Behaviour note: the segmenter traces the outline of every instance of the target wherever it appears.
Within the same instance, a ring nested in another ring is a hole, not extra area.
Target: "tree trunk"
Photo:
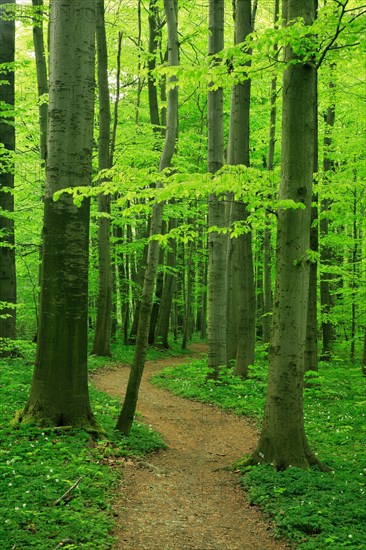
[[[128,435],[132,426],[138,398],[138,394],[146,358],[150,319],[153,300],[153,295],[159,258],[159,241],[150,238],[148,249],[148,255],[143,288],[137,333],[134,360],[132,365],[123,406],[117,422],[116,427],[122,434]],[[168,98],[167,128],[164,146],[159,167],[160,172],[169,167],[175,150],[177,136],[178,104],[178,87],[172,83],[176,82],[176,77],[171,77],[172,86],[169,91]],[[164,4],[168,30],[169,66],[179,66],[179,47],[177,25],[177,12],[174,0],[164,0]],[[151,237],[161,232],[163,209],[163,203],[155,202],[151,219]]]
[[[7,110],[6,117],[4,116],[0,122],[0,141],[4,147],[2,158],[5,164],[0,173],[0,210],[5,211],[5,216],[0,216],[0,233],[1,237],[0,248],[0,355],[6,355],[10,350],[7,339],[14,340],[16,336],[16,276],[15,253],[14,221],[12,217],[14,210],[14,163],[15,141],[14,111],[15,101],[14,72],[15,38],[15,26],[14,11],[15,1],[0,0],[0,64],[9,64],[7,68],[2,68],[0,75],[0,101],[4,106],[2,110]]]
[[[203,289],[201,304],[201,309],[200,313],[201,319],[201,335],[200,333],[201,340],[206,340],[207,336],[207,291],[208,269],[208,263],[206,259],[205,260],[203,267],[202,279]]]
[[[189,242],[188,257],[186,267],[186,293],[185,308],[183,330],[182,349],[187,349],[187,345],[190,335],[190,331],[192,310],[192,306],[191,302],[192,298],[192,280],[193,276],[192,269],[193,242]]]
[[[164,274],[162,270],[158,272],[156,278],[155,290],[154,295],[155,293],[150,320],[150,325],[148,343],[152,346],[155,342],[155,335],[161,301],[163,295],[164,283]],[[160,248],[158,265],[161,266],[164,264],[164,259],[165,251],[161,246]],[[162,228],[162,234],[166,234],[166,225],[163,221]]]
[[[155,78],[153,74],[156,67],[156,51],[160,43],[160,33],[158,25],[158,19],[157,15],[158,13],[157,0],[150,0],[149,7],[149,47],[148,70],[148,93],[150,117],[150,121],[153,126],[154,132],[160,133],[160,126],[159,113],[157,89]]]
[[[110,195],[98,194],[98,211],[100,215],[98,222],[98,291],[96,324],[92,354],[99,356],[111,356],[110,343],[112,319],[112,279],[110,237]],[[99,114],[98,169],[102,171],[110,168],[110,123],[111,119],[110,110],[108,76],[108,61],[104,12],[105,14],[104,0],[97,0],[97,14],[96,35],[98,70]],[[103,175],[100,180],[103,184]]]
[[[43,21],[44,13],[43,11],[44,7],[43,0],[32,0],[32,4],[34,9],[33,37],[36,65],[37,81],[38,97],[41,98],[44,94],[48,94],[48,83],[46,58],[44,44]],[[46,159],[47,133],[47,119],[48,107],[47,102],[39,101],[39,118],[40,140],[40,158],[43,164]]]
[[[309,271],[309,290],[307,316],[306,345],[305,352],[305,370],[318,371],[318,337],[317,339],[318,327],[317,309],[318,299],[318,258],[310,260]],[[318,193],[314,192],[312,198],[310,228],[310,250],[317,254],[319,250],[318,217]],[[318,174],[318,112],[317,73],[316,75],[315,92],[316,96],[315,105],[314,149],[314,166],[313,170],[314,174]]]
[[[357,203],[358,201],[357,190],[356,187],[353,191],[353,222],[352,235],[353,239],[352,258],[352,276],[350,285],[351,293],[351,337],[350,358],[351,362],[355,361],[356,338],[357,324],[357,293],[359,269],[360,261],[361,261],[360,254],[359,237],[358,222],[357,218],[358,214]],[[355,172],[354,176],[354,180],[356,183],[357,176]]]
[[[139,319],[140,310],[141,302],[141,296],[138,296],[135,302],[135,305],[133,319],[129,337],[129,342],[133,345],[136,341],[137,330]],[[137,270],[136,271],[136,279],[135,283],[139,286],[143,287],[144,276],[146,268],[147,263],[148,251],[148,245],[146,244],[143,251],[143,257]],[[151,234],[151,218],[149,215],[148,219],[146,233],[146,237]]]
[[[263,343],[268,344],[270,339],[272,304],[272,288],[271,265],[271,223],[267,214],[265,225],[263,243],[263,315],[262,319],[263,333]],[[272,172],[274,168],[274,160],[276,137],[277,96],[277,78],[275,75],[271,81],[270,108],[270,118],[269,139],[267,161],[267,170]],[[274,28],[277,25],[279,17],[279,0],[275,0],[274,11]],[[278,59],[278,48],[276,44],[274,47],[274,57]]]
[[[169,331],[169,322],[171,310],[175,279],[175,275],[173,272],[176,266],[176,241],[172,239],[169,250],[167,254],[167,259],[166,263],[167,271],[164,278],[164,290],[159,310],[159,313],[156,331],[156,343],[166,349],[170,348],[169,347],[168,335]],[[177,227],[177,220],[173,217],[169,222],[169,231]]]
[[[47,152],[47,130],[48,104],[42,100],[42,96],[48,93],[48,85],[47,66],[44,42],[43,24],[44,12],[44,7],[43,0],[32,0],[33,12],[33,39],[36,65],[37,85],[39,104],[39,132],[40,130],[39,146],[41,166],[45,167]],[[41,270],[42,258],[40,249],[39,261],[38,282],[40,289],[41,285]],[[33,342],[37,342],[38,322],[38,313],[36,319],[36,332],[33,338]]]
[[[69,194],[62,194],[56,203],[53,198],[55,192],[68,187],[90,185],[93,130],[95,9],[88,0],[55,0],[51,3],[50,22],[50,75],[48,153],[46,173],[42,278],[39,333],[35,367],[29,400],[24,411],[24,419],[44,425],[59,426],[67,425],[90,428],[95,426],[89,402],[87,376],[88,253],[89,239],[89,202],[85,199],[80,208],[75,206]]]
[[[331,319],[332,312],[334,305],[334,301],[332,293],[332,284],[333,274],[327,271],[327,266],[331,266],[335,258],[328,244],[323,244],[320,248],[321,265],[322,265],[320,280],[320,292],[322,316],[322,360],[329,360],[331,357],[331,351],[335,336],[334,326]],[[334,169],[334,163],[329,153],[332,143],[331,132],[335,122],[335,108],[332,104],[327,110],[325,118],[325,135],[323,143],[324,153],[323,168],[326,185],[328,182],[329,176]],[[320,230],[322,239],[326,239],[329,231],[328,212],[330,205],[330,200],[327,198],[321,200],[321,209],[322,215],[320,221]],[[334,88],[334,84],[330,83],[330,89]]]
[[[249,462],[253,464],[263,463],[271,464],[279,470],[291,466],[306,468],[319,462],[309,447],[304,428],[303,397],[303,382],[309,276],[307,253],[309,244],[312,186],[314,159],[314,141],[316,82],[315,68],[297,59],[288,46],[285,51],[285,61],[296,61],[285,68],[283,76],[282,155],[282,172],[280,192],[280,199],[291,199],[305,207],[304,209],[280,209],[278,213],[276,283],[274,303],[272,335],[269,358],[269,377],[263,423],[259,443]],[[312,24],[316,13],[314,0],[307,0],[300,3],[296,0],[285,0],[283,6],[283,17],[286,22],[302,16],[306,24]]]
[[[365,324],[364,333],[363,349],[362,364],[362,372],[365,377],[366,375],[366,326]]]
[[[232,258],[233,264],[228,266],[228,279],[232,273],[233,299],[227,302],[235,302],[236,312],[233,319],[236,332],[236,345],[235,356],[236,360],[234,373],[245,379],[248,373],[248,366],[254,363],[256,304],[252,249],[252,239],[251,230],[233,239],[230,239],[229,246],[234,251],[228,256]],[[239,164],[249,166],[249,136],[250,90],[251,82],[247,78],[245,81],[234,85],[232,92],[230,120],[230,127],[228,151],[228,164],[235,165]],[[235,44],[242,43],[250,33],[252,28],[251,0],[236,0],[235,15]],[[248,215],[246,206],[240,201],[235,201],[233,196],[230,217],[232,222],[240,221],[246,222]],[[230,317],[228,323],[233,322]]]
[[[226,285],[227,281],[226,264],[226,235],[215,231],[210,231],[208,239],[208,253],[209,257],[208,272],[208,365],[211,370],[211,377],[217,377],[219,367],[227,364],[227,344]],[[214,175],[223,165],[224,149],[223,110],[223,88],[208,91],[208,171]],[[222,50],[224,46],[224,0],[209,0],[209,55],[213,56]],[[215,194],[210,194],[209,199],[209,209],[208,222],[209,226],[225,227],[225,203]]]
[[[268,344],[270,340],[270,332],[271,322],[272,304],[271,259],[271,241],[270,222],[267,217],[264,231],[263,250],[263,315],[262,319],[263,337],[263,343]]]

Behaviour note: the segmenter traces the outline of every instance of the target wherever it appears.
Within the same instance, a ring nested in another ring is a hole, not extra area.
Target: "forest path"
[[[254,448],[258,435],[252,423],[247,419],[224,413],[215,407],[177,397],[149,383],[149,378],[162,368],[191,361],[205,350],[201,344],[191,345],[192,355],[152,361],[147,361],[139,395],[138,410],[147,422],[162,434],[169,448],[149,457],[146,462],[127,462],[124,467],[121,491],[115,505],[118,518],[115,534],[119,537],[115,549],[148,550],[278,550],[289,548],[282,542],[275,541],[269,525],[255,507],[250,506],[235,474],[222,469]],[[122,365],[116,369],[103,369],[93,374],[92,379],[98,388],[114,396],[120,396],[124,394],[130,368]]]

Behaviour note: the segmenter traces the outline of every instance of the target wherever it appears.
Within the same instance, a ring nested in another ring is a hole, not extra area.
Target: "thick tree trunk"
[[[138,394],[146,358],[150,319],[159,257],[159,241],[150,238],[148,249],[148,255],[143,288],[137,333],[134,360],[132,365],[123,406],[115,428],[125,435],[129,434],[134,418],[138,398]],[[177,136],[178,104],[178,87],[173,85],[169,90],[168,102],[167,128],[164,146],[159,167],[160,172],[169,167],[175,150]],[[169,66],[179,66],[179,48],[177,26],[177,12],[174,0],[164,0],[164,4],[168,30]],[[163,203],[155,203],[151,219],[151,236],[160,234],[162,225]],[[171,82],[176,82],[173,76]]]
[[[227,300],[226,291],[227,276],[226,267],[226,235],[215,231],[210,231],[208,239],[208,253],[209,257],[208,270],[208,365],[212,373],[212,377],[217,377],[219,367],[227,364],[227,319],[226,304]],[[224,158],[223,104],[223,89],[219,88],[208,92],[208,171],[213,175],[222,167]],[[222,50],[224,46],[224,0],[209,0],[209,55],[213,56]],[[210,194],[209,199],[209,211],[208,222],[209,226],[225,227],[225,203],[215,194]]]
[[[228,279],[233,275],[232,286],[233,298],[228,300],[228,304],[235,302],[236,312],[233,317],[236,343],[235,357],[236,361],[234,373],[243,378],[247,377],[249,365],[254,363],[256,304],[252,249],[252,237],[250,231],[234,239],[230,239],[229,246],[233,250],[229,255],[233,263],[228,266]],[[232,90],[228,155],[228,164],[235,165],[241,164],[249,167],[249,135],[250,131],[249,124],[250,102],[250,80],[249,79],[235,85]],[[236,0],[235,15],[235,44],[243,42],[252,30],[251,0]],[[246,207],[241,201],[235,201],[232,196],[232,201],[230,217],[231,222],[241,221],[246,222],[248,215]],[[229,318],[228,323],[233,322]]]
[[[98,211],[100,215],[98,222],[98,291],[96,324],[92,354],[99,356],[111,356],[110,343],[112,319],[112,271],[110,241],[110,195],[100,194],[98,198]],[[110,123],[111,119],[110,110],[108,76],[108,62],[104,10],[104,0],[97,0],[97,14],[96,35],[98,72],[99,114],[98,167],[100,171],[110,168]]]
[[[274,303],[272,334],[269,359],[269,376],[262,430],[259,443],[249,462],[253,464],[264,463],[271,464],[279,470],[291,466],[306,468],[319,462],[309,447],[304,428],[303,397],[303,384],[309,273],[307,254],[309,244],[312,186],[314,159],[314,142],[316,83],[315,68],[298,60],[296,64],[289,65],[284,69],[283,82],[282,152],[282,173],[280,193],[280,199],[291,199],[305,207],[304,209],[280,209],[278,213],[276,284]],[[307,0],[301,3],[296,0],[285,0],[283,6],[283,17],[286,22],[302,16],[306,24],[310,24],[315,20],[315,0]],[[285,61],[295,61],[296,57],[288,46],[285,53]]]
[[[14,70],[11,65],[14,61],[15,49],[15,22],[13,8],[16,1],[0,0],[0,64],[10,64],[0,72],[0,100],[4,105],[3,110],[7,109],[7,113],[0,122],[0,143],[4,145],[3,161],[3,167],[0,172],[0,210],[5,211],[5,216],[0,216],[0,233],[1,237],[0,248],[0,355],[8,353],[8,345],[6,339],[14,340],[16,336],[16,277],[15,254],[14,221],[12,217],[14,210],[14,163],[15,141],[14,110],[15,103]]]
[[[88,250],[89,242],[89,204],[86,199],[80,208],[76,207],[69,195],[63,194],[56,203],[53,198],[55,192],[68,187],[90,185],[93,128],[95,9],[88,0],[52,0],[50,17],[50,77],[48,151],[46,175],[43,254],[39,336],[37,344],[36,361],[30,396],[23,414],[25,420],[53,426],[69,425],[87,427],[95,426],[89,402],[87,378]]]

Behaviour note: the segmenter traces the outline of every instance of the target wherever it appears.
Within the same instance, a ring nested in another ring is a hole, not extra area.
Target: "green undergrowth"
[[[99,357],[92,355],[89,359],[89,373],[107,364],[110,366],[122,364],[132,365],[135,350],[135,346],[131,345],[124,345],[119,342],[114,342],[111,347],[111,357]],[[182,350],[180,344],[172,342],[169,349],[166,349],[153,346],[149,346],[147,352],[147,360],[157,360],[169,357],[181,356],[185,354],[190,354],[189,350]]]
[[[258,466],[238,469],[242,474],[242,482],[252,503],[260,506],[265,513],[274,520],[277,534],[288,538],[300,549],[313,550],[351,548],[360,550],[366,548],[366,382],[359,367],[355,368],[343,361],[338,360],[330,364],[320,363],[319,374],[309,374],[305,398],[305,424],[310,443],[320,459],[333,469],[332,473],[323,473],[316,469],[305,471],[293,467],[280,473],[268,466]],[[267,369],[265,362],[260,360],[257,367],[250,367],[250,379],[244,382],[232,375],[229,369],[222,369],[218,382],[207,380],[208,370],[207,361],[202,360],[175,367],[169,367],[154,377],[154,384],[168,389],[177,395],[217,405],[236,414],[253,416],[259,423],[262,414],[266,387]]]
[[[17,410],[25,406],[32,374],[32,362],[25,357],[0,361],[0,410],[1,414],[0,443],[0,549],[9,550],[68,548],[105,549],[113,547],[113,538],[109,535],[116,519],[112,507],[114,491],[121,471],[114,466],[131,456],[141,456],[165,447],[163,439],[144,424],[135,423],[129,438],[122,438],[113,431],[121,403],[91,386],[91,402],[97,421],[106,432],[106,437],[98,441],[93,441],[87,432],[80,430],[43,430],[19,424],[19,428],[10,427]],[[70,501],[61,500],[60,504],[54,505],[76,482],[79,482],[72,492]]]

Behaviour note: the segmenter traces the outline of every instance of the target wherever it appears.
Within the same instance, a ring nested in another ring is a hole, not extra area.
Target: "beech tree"
[[[40,319],[35,367],[29,399],[23,413],[23,421],[34,421],[43,425],[61,426],[66,425],[90,427],[95,425],[89,402],[87,379],[87,343],[89,204],[86,199],[79,208],[75,205],[71,196],[60,191],[66,188],[90,184],[93,127],[94,79],[95,5],[87,0],[52,0],[50,12],[50,62],[49,117],[45,195],[44,204],[44,231],[41,286]],[[54,200],[55,192],[60,192],[58,200]]]
[[[309,260],[308,256],[314,159],[314,142],[316,87],[316,69],[312,63],[302,59],[287,45],[285,52],[286,67],[283,74],[282,153],[282,170],[280,192],[280,199],[291,199],[297,207],[293,209],[279,209],[278,216],[276,259],[276,280],[269,359],[269,375],[262,429],[258,446],[250,459],[250,463],[268,463],[281,470],[291,466],[306,468],[314,464],[321,465],[309,446],[304,429],[303,396],[303,387],[309,280]],[[287,24],[300,16],[306,25],[312,25],[316,12],[315,0],[307,0],[301,3],[296,0],[283,0],[283,19]]]
[[[110,243],[110,195],[101,193],[98,198],[98,209],[99,213],[98,226],[98,292],[96,324],[92,354],[103,356],[110,356],[110,342],[112,318],[112,273]],[[96,40],[97,48],[99,107],[98,169],[103,172],[111,167],[110,159],[110,123],[111,119],[109,97],[108,72],[108,58],[104,12],[104,0],[97,0]]]
[[[210,231],[208,241],[208,365],[213,371],[213,377],[217,375],[219,366],[227,365],[227,328],[226,307],[227,297],[226,293],[227,287],[226,256],[226,236],[218,231]],[[222,168],[224,160],[223,94],[223,87],[216,87],[208,91],[207,121],[208,127],[208,170],[212,175]],[[214,57],[224,48],[224,10],[225,4],[223,0],[209,0],[209,44],[208,51],[214,65],[217,61]],[[213,193],[209,195],[208,225],[219,228],[226,226],[225,213],[225,203],[222,196]]]
[[[0,353],[8,353],[9,347],[5,339],[15,339],[16,333],[16,278],[14,224],[13,216],[14,210],[14,164],[15,142],[14,110],[15,104],[14,70],[15,42],[15,24],[14,13],[15,1],[0,0],[0,107],[1,111],[0,128],[0,209]]]
[[[36,65],[37,83],[39,102],[39,108],[40,148],[40,158],[43,164],[45,163],[47,146],[47,121],[48,105],[43,96],[48,93],[48,87],[47,68],[43,27],[44,7],[43,0],[32,0],[32,5],[34,9],[33,22],[33,39]]]
[[[252,251],[252,234],[249,230],[236,238],[230,239],[228,244],[229,252],[227,270],[228,281],[233,280],[228,291],[228,305],[232,304],[228,311],[228,334],[232,326],[235,332],[233,336],[234,344],[233,357],[229,356],[228,359],[235,358],[235,373],[243,378],[247,378],[248,366],[254,363],[256,306]],[[228,152],[228,164],[249,166],[249,125],[250,103],[250,80],[248,76],[243,82],[239,82],[233,86],[231,102],[230,125]],[[235,4],[235,44],[243,43],[252,30],[251,9],[251,0],[237,0]],[[239,221],[246,223],[248,216],[247,208],[242,200],[234,200],[234,194],[230,194],[230,223]],[[228,350],[230,339],[228,338]]]
[[[123,406],[115,428],[125,435],[128,435],[132,426],[136,409],[139,389],[144,368],[146,357],[154,290],[159,259],[159,242],[155,236],[161,232],[162,226],[163,202],[154,202],[151,220],[150,239],[148,247],[147,260],[137,329],[135,354],[128,382]],[[176,79],[173,75],[170,79],[170,86],[168,94],[167,126],[164,145],[159,166],[159,172],[162,172],[170,167],[176,144],[178,125],[178,88],[176,84]],[[179,65],[179,48],[177,23],[178,5],[175,0],[164,0],[164,5],[168,30],[168,62],[170,66],[175,67]]]

